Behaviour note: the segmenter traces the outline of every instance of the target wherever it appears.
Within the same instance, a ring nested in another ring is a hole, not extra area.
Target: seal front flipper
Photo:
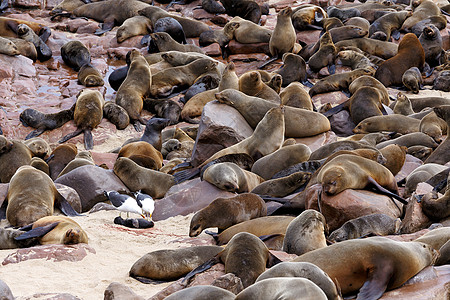
[[[101,25],[101,29],[97,29],[94,33],[96,35],[101,35],[107,32],[112,30],[112,29],[115,25],[115,19],[113,18],[106,18],[102,24]]]
[[[357,296],[357,300],[374,300],[378,299],[382,296],[385,291],[390,280],[393,274],[394,268],[392,264],[387,259],[381,260],[374,262],[375,266],[369,269],[368,272],[367,280],[361,288]]]
[[[40,128],[42,129],[37,129],[29,133],[25,138],[25,140],[26,140],[36,137],[40,135],[44,132],[45,132],[45,128]]]
[[[275,61],[279,58],[278,54],[277,56],[272,57],[267,61],[265,63],[258,67],[258,69],[262,69],[268,65]]]
[[[329,74],[335,74],[336,70],[336,68],[335,64],[329,64],[327,67]]]
[[[37,227],[14,238],[17,241],[33,238],[42,237],[55,228],[60,222],[56,222],[52,223],[42,227]]]
[[[77,129],[77,130],[73,132],[68,134],[59,140],[58,143],[62,143],[65,142],[70,139],[76,136],[77,136],[83,132],[83,130],[81,129]]]
[[[39,32],[39,36],[44,43],[46,43],[51,34],[51,29],[48,27],[46,26],[42,28]]]
[[[221,251],[221,252],[201,265],[194,269],[186,275],[182,282],[183,283],[189,283],[189,280],[197,274],[205,271],[209,269],[213,266],[220,262],[220,254],[224,251]]]
[[[399,30],[395,30],[391,33],[391,37],[396,40],[399,40],[400,38],[400,32]]]
[[[348,103],[349,105],[349,100],[346,101],[330,109],[324,113],[323,114],[324,116],[329,117],[347,108]]]
[[[390,197],[394,198],[404,204],[408,204],[408,201],[404,199],[396,194],[390,191],[383,187],[371,177],[369,175],[368,179],[368,182],[374,185],[379,192]]]
[[[84,145],[86,150],[92,150],[93,148],[93,140],[92,133],[90,128],[86,128],[88,129],[84,129]]]

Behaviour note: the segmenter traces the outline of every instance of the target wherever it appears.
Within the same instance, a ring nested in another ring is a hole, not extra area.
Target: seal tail
[[[58,143],[63,143],[74,137],[75,137],[81,134],[84,131],[81,129],[77,129],[77,130],[73,132],[68,134],[59,140]]]
[[[92,150],[93,148],[93,140],[92,133],[90,128],[86,128],[88,129],[84,129],[84,145],[86,150]]]

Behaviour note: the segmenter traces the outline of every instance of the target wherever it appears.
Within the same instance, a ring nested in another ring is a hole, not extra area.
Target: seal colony
[[[14,90],[14,105],[5,96],[0,118],[3,134],[0,138],[0,181],[9,185],[6,200],[1,199],[0,246],[24,248],[38,244],[61,245],[89,242],[100,257],[106,244],[113,248],[124,239],[114,270],[101,275],[101,283],[110,282],[114,276],[144,295],[143,283],[180,280],[162,293],[189,286],[201,276],[216,280],[216,269],[204,271],[216,262],[222,262],[228,275],[217,278],[218,286],[231,287],[230,278],[237,284],[233,295],[221,288],[188,288],[170,297],[174,299],[208,294],[239,299],[264,299],[276,294],[290,298],[292,291],[316,299],[338,299],[355,293],[360,298],[377,299],[390,289],[396,289],[429,265],[437,275],[441,269],[434,267],[437,250],[442,254],[437,263],[446,265],[449,235],[448,136],[450,97],[440,90],[430,96],[448,74],[449,54],[448,18],[433,1],[420,0],[407,4],[380,2],[335,3],[326,8],[311,4],[275,3],[270,7],[251,1],[222,1],[226,13],[209,19],[188,3],[176,7],[178,13],[144,1],[110,0],[86,4],[78,0],[65,1],[57,6],[84,19],[70,20],[56,14],[52,24],[45,10],[23,16],[39,22],[18,21],[17,10],[1,4],[7,18],[0,17],[0,36],[8,40],[0,44],[4,93]],[[141,218],[120,220],[105,212],[93,212],[108,208],[103,191],[114,191],[127,199],[145,194],[155,199],[154,210],[135,200],[136,213],[148,212],[154,223]],[[445,230],[432,230],[430,235],[413,242],[402,242],[369,235],[396,235],[419,232],[433,223],[440,223]],[[275,278],[277,260],[269,249],[293,253],[288,265],[278,264],[288,278]],[[27,278],[11,280],[16,272],[5,269],[7,283],[16,291]],[[83,281],[87,295],[96,295],[99,288]],[[172,222],[181,222],[173,232],[163,226]],[[56,83],[58,93],[41,92]],[[219,3],[212,0],[201,3],[205,9]],[[154,247],[152,242],[164,237],[165,244]],[[261,280],[267,267],[275,273]],[[424,181],[431,185],[429,194],[422,189]],[[151,294],[162,289],[163,285],[151,286]],[[84,144],[74,136],[84,132]],[[73,273],[85,261],[73,263]],[[410,215],[421,215],[419,225]],[[270,61],[265,71],[256,68]],[[86,260],[94,267],[91,253]],[[106,152],[118,146],[117,154]],[[59,216],[58,208],[70,217]],[[96,214],[107,216],[98,222]],[[149,248],[136,246],[139,240]],[[37,82],[36,89],[26,87]],[[98,203],[90,213],[85,211]],[[90,217],[76,216],[80,212]]]

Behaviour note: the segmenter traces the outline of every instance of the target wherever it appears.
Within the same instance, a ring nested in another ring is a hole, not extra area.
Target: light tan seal
[[[305,109],[312,111],[313,107],[312,99],[308,93],[299,82],[292,82],[286,86],[280,94],[281,104],[293,107]]]
[[[77,76],[78,80],[79,83],[87,87],[103,86],[104,82],[102,76],[98,70],[92,65],[92,64],[88,63],[84,65],[80,68],[80,69]]]
[[[330,74],[333,74],[334,65],[334,61],[337,53],[337,49],[335,45],[332,40],[331,34],[327,30],[319,39],[320,46],[318,51],[311,56],[308,61],[308,65],[313,72],[319,72],[323,67],[328,66]]]
[[[279,104],[281,100],[279,95],[262,81],[260,72],[254,71],[249,71],[240,76],[239,81],[239,91],[240,91],[250,96],[258,97],[275,103]]]
[[[21,54],[18,47],[11,41],[6,38],[2,37],[0,37],[0,52],[1,54],[5,54],[11,56],[15,56]]]
[[[291,52],[293,48],[296,41],[296,35],[294,27],[293,27],[291,18],[292,16],[292,10],[290,7],[286,7],[278,12],[277,17],[277,22],[274,29],[273,33],[269,41],[269,50],[272,57],[276,57],[280,58],[284,53]]]
[[[391,171],[391,172],[394,176],[398,174],[402,168],[405,162],[406,158],[407,147],[394,144],[390,144],[382,148],[379,148],[381,153],[386,160],[386,161],[383,165]]]
[[[265,202],[257,195],[250,193],[244,193],[234,197],[228,198],[217,198],[207,206],[196,213],[192,218],[190,224],[189,236],[192,237],[198,236],[204,229],[217,226],[220,232],[231,226],[241,222],[267,215],[267,210]]]
[[[328,274],[332,279],[339,283],[343,295],[359,291],[358,297],[362,299],[378,299],[386,290],[390,290],[398,287],[426,267],[432,264],[437,256],[437,252],[429,246],[423,243],[413,242],[399,242],[381,237],[371,237],[364,239],[343,241],[330,246],[312,251],[298,257],[293,261],[300,262],[309,262],[315,264]],[[330,257],[334,258],[330,264]]]
[[[130,54],[130,61],[131,61],[127,75],[124,81],[120,86],[116,94],[115,103],[126,110],[131,121],[137,131],[141,131],[141,124],[145,124],[145,121],[141,118],[140,114],[143,108],[143,99],[149,94],[152,83],[152,76],[150,67],[146,60],[138,50],[133,49]]]
[[[268,196],[273,197],[284,197],[294,192],[307,184],[311,177],[311,172],[303,172],[295,172],[287,176],[282,177],[274,179],[267,180],[255,187],[251,192],[260,195]]]
[[[139,142],[134,142],[124,145],[120,150],[117,157],[127,157],[133,160],[133,156],[143,156],[147,157],[151,159],[155,162],[156,168],[158,170],[162,167],[163,161],[163,157],[161,153],[153,146],[147,142],[143,141],[137,141]]]
[[[59,177],[79,167],[86,165],[95,165],[95,163],[90,152],[88,151],[80,151],[75,157],[72,161],[69,162],[66,166],[60,173],[58,176]]]
[[[163,299],[170,300],[175,300],[196,299],[212,299],[231,300],[235,300],[235,294],[229,291],[219,287],[208,285],[200,285],[196,286],[193,286],[183,289],[172,294]]]
[[[407,116],[399,115],[394,114],[394,115],[373,116],[363,120],[357,125],[353,131],[355,133],[365,133],[385,131],[394,132],[405,134],[419,131],[420,120],[415,119]]]
[[[416,67],[411,67],[403,73],[402,78],[402,82],[404,86],[415,94],[418,94],[420,89],[421,89],[423,82],[422,76],[420,70]]]
[[[126,19],[123,23],[118,29],[116,33],[116,38],[118,43],[121,43],[127,39],[136,36],[141,35],[145,35],[151,33],[152,25],[150,19],[144,16],[134,16],[134,17]]]
[[[301,255],[308,252],[325,247],[327,247],[325,232],[328,232],[328,227],[324,216],[319,212],[313,209],[309,209],[304,211],[290,223],[286,230],[283,246],[283,251],[292,254]]]
[[[202,179],[212,184],[218,188],[226,191],[240,193],[249,192],[252,190],[262,182],[265,180],[258,175],[243,169],[234,163],[228,162],[223,162],[212,165],[206,169],[203,173]]]

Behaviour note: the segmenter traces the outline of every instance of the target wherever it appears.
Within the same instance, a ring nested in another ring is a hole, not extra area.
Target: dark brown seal
[[[54,181],[58,177],[59,173],[65,168],[67,164],[75,158],[78,151],[76,145],[69,143],[63,144],[65,145],[60,145],[54,149],[51,153],[49,158],[47,161],[50,171],[50,176]]]
[[[29,164],[32,158],[33,154],[31,150],[23,143],[19,141],[15,140],[11,140],[5,139],[7,138],[0,134],[0,182],[4,183],[8,183],[19,167]]]
[[[130,122],[128,114],[124,108],[111,101],[106,101],[103,107],[103,114],[106,119],[107,119],[116,126],[116,128],[120,130],[124,129],[128,126]]]
[[[92,64],[88,63],[81,67],[78,73],[78,82],[83,85],[87,87],[103,86],[104,82],[102,76],[98,70],[92,65]]]

